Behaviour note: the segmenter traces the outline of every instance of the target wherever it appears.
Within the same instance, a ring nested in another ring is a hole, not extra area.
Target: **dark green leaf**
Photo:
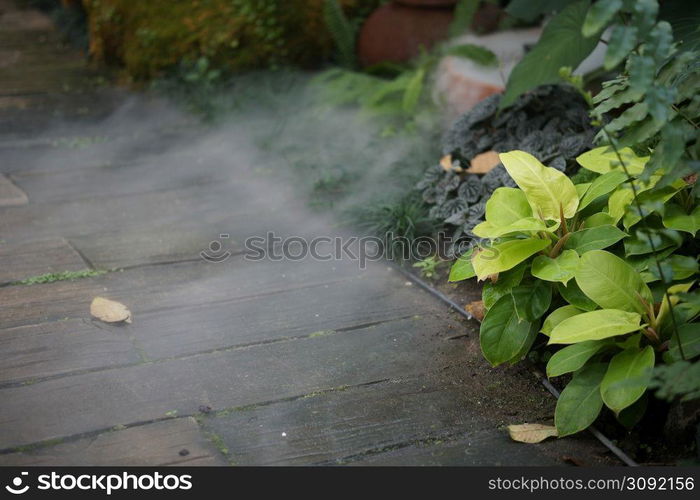
[[[497,283],[488,281],[484,284],[482,292],[482,299],[486,309],[490,309],[502,296],[510,293],[513,288],[520,284],[523,278],[526,267],[526,265],[522,264],[508,271],[500,273]]]
[[[622,62],[623,60],[636,45],[637,37],[637,31],[636,27],[619,24],[613,28],[608,44],[608,48],[605,56],[604,65],[605,69],[612,69]],[[602,4],[607,2],[598,2]]]
[[[539,280],[535,280],[534,282],[518,286],[512,289],[511,294],[512,294],[517,315],[520,319],[532,322],[538,319],[548,310],[551,303],[552,293],[551,285],[546,282]]]
[[[622,0],[608,0],[595,2],[589,9],[582,27],[582,31],[583,35],[589,37],[597,34],[605,28],[619,10],[622,8],[623,4]]]
[[[648,404],[648,397],[646,392],[643,396],[630,406],[624,409],[616,416],[618,421],[627,429],[632,429],[636,424],[640,422],[646,411]]]
[[[592,250],[600,250],[608,247],[629,236],[624,232],[612,225],[602,225],[573,232],[564,245],[564,249],[570,249],[574,250],[580,255]]]
[[[512,295],[508,294],[500,298],[486,314],[480,328],[480,345],[485,358],[494,366],[507,362],[516,357],[522,350],[526,344],[532,340],[531,330],[532,324],[527,321],[520,321],[516,313]]]
[[[640,351],[634,348],[628,349],[619,353],[613,357],[606,373],[601,383],[600,390],[604,403],[617,414],[623,409],[631,405],[641,397],[647,389],[655,362],[654,350],[650,345]]]
[[[626,256],[635,255],[640,255],[662,250],[671,247],[677,247],[681,245],[683,241],[682,236],[676,231],[668,229],[639,229],[631,236],[626,239],[624,243]]]
[[[576,0],[511,0],[508,4],[505,12],[514,17],[529,22],[535,21],[540,16],[554,12],[559,11],[566,6]]]
[[[678,335],[672,333],[669,345],[669,354],[672,360],[679,361],[683,359],[680,352],[678,338],[680,339],[686,361],[692,359],[700,355],[700,323],[689,323],[683,325],[678,328]]]
[[[469,59],[483,66],[495,66],[498,62],[497,56],[493,52],[486,48],[472,44],[460,44],[462,45],[453,46],[447,49],[446,54],[453,56]]]
[[[451,38],[462,34],[468,30],[472,23],[473,18],[480,4],[480,0],[459,0],[454,10],[454,16],[449,28],[449,34]]]
[[[676,280],[682,280],[690,277],[698,273],[699,269],[697,260],[692,257],[680,255],[672,255],[671,257],[664,260],[660,263],[666,268],[662,267],[662,271],[664,274],[664,281],[668,282]],[[650,274],[656,279],[661,279],[657,266],[651,265],[649,269]]]
[[[560,294],[568,303],[586,311],[591,311],[597,308],[597,304],[590,299],[585,295],[574,281],[570,281],[567,286],[559,285],[558,290]]]
[[[565,8],[547,24],[540,39],[537,44],[518,64],[511,72],[506,89],[500,103],[500,109],[505,108],[512,104],[519,95],[539,85],[555,83],[560,81],[559,70],[563,67],[576,68],[592,51],[598,43],[598,37],[584,37],[580,31],[588,9],[588,1],[580,1],[569,5]]]
[[[562,392],[557,402],[555,413],[555,423],[560,437],[576,433],[585,429],[593,423],[602,409],[603,403],[600,392],[600,385],[607,368],[607,364],[595,363],[585,366],[576,372],[573,378]]]

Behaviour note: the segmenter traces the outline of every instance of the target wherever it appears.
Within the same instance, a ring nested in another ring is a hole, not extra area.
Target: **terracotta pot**
[[[423,7],[450,7],[456,5],[458,0],[393,0],[393,3],[410,6]]]
[[[403,62],[411,59],[418,55],[421,47],[428,49],[438,42],[446,38],[453,15],[452,9],[441,7],[425,8],[411,7],[394,3],[389,3],[380,7],[371,14],[362,27],[358,42],[358,53],[361,64],[365,66],[370,66],[385,61]]]

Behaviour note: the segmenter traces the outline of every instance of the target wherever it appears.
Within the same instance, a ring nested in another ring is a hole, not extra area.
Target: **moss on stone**
[[[124,67],[128,76],[134,80],[146,80],[162,75],[164,71],[183,61],[193,61],[204,56],[215,66],[233,70],[243,70],[291,63],[307,67],[316,64],[332,52],[332,42],[323,22],[323,0],[150,0],[146,2],[136,2],[132,0],[82,0],[88,16],[91,58],[100,62]],[[378,4],[380,0],[341,0],[349,17],[365,14]]]

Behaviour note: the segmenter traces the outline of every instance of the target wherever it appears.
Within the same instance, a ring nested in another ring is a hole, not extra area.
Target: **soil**
[[[646,465],[700,465],[700,402],[696,401],[687,404],[669,403],[650,397],[648,401],[648,409],[643,419],[630,431],[619,423],[611,412],[605,411],[596,422],[596,427],[638,463]],[[504,412],[504,408],[512,408],[511,415],[524,422],[541,422],[553,418],[556,402],[553,397],[535,401],[521,396],[532,391],[521,391],[523,385],[542,386],[533,371],[532,366],[544,374],[545,363],[534,360],[534,366],[523,362],[513,366],[492,368],[482,359],[478,337],[478,321],[464,318],[464,332],[455,332],[455,338],[463,338],[477,356],[466,361],[472,369],[472,379],[464,385],[471,390],[478,391],[477,387],[487,384],[493,397],[483,402],[485,410],[492,409],[495,414]],[[457,283],[448,283],[449,265],[445,263],[439,266],[436,273],[429,279],[422,276],[412,267],[410,272],[458,304],[466,306],[475,301],[481,300],[481,286],[473,280]],[[570,378],[563,376],[550,380],[559,391],[564,388]],[[536,346],[544,344],[536,342]]]

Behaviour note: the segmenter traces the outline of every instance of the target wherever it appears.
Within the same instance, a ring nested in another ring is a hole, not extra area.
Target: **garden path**
[[[534,445],[511,443],[503,425],[551,418],[553,399],[526,370],[515,368],[490,369],[480,356],[476,324],[464,320],[385,264],[373,263],[365,271],[348,259],[330,262],[246,261],[242,245],[246,237],[268,233],[308,236],[336,234],[329,220],[309,214],[290,188],[272,186],[270,172],[246,160],[246,147],[225,131],[207,129],[159,101],[101,85],[77,52],[64,46],[47,17],[37,11],[19,10],[12,1],[0,0],[0,465],[54,465],[369,464],[512,465],[563,464],[572,459],[591,464],[609,461],[600,445],[586,436]],[[90,318],[90,301],[97,295],[120,301],[131,309],[134,323],[112,326]],[[29,285],[15,283],[41,274],[85,270],[111,270],[81,279]],[[204,261],[199,254],[218,239],[232,255],[220,264]]]

